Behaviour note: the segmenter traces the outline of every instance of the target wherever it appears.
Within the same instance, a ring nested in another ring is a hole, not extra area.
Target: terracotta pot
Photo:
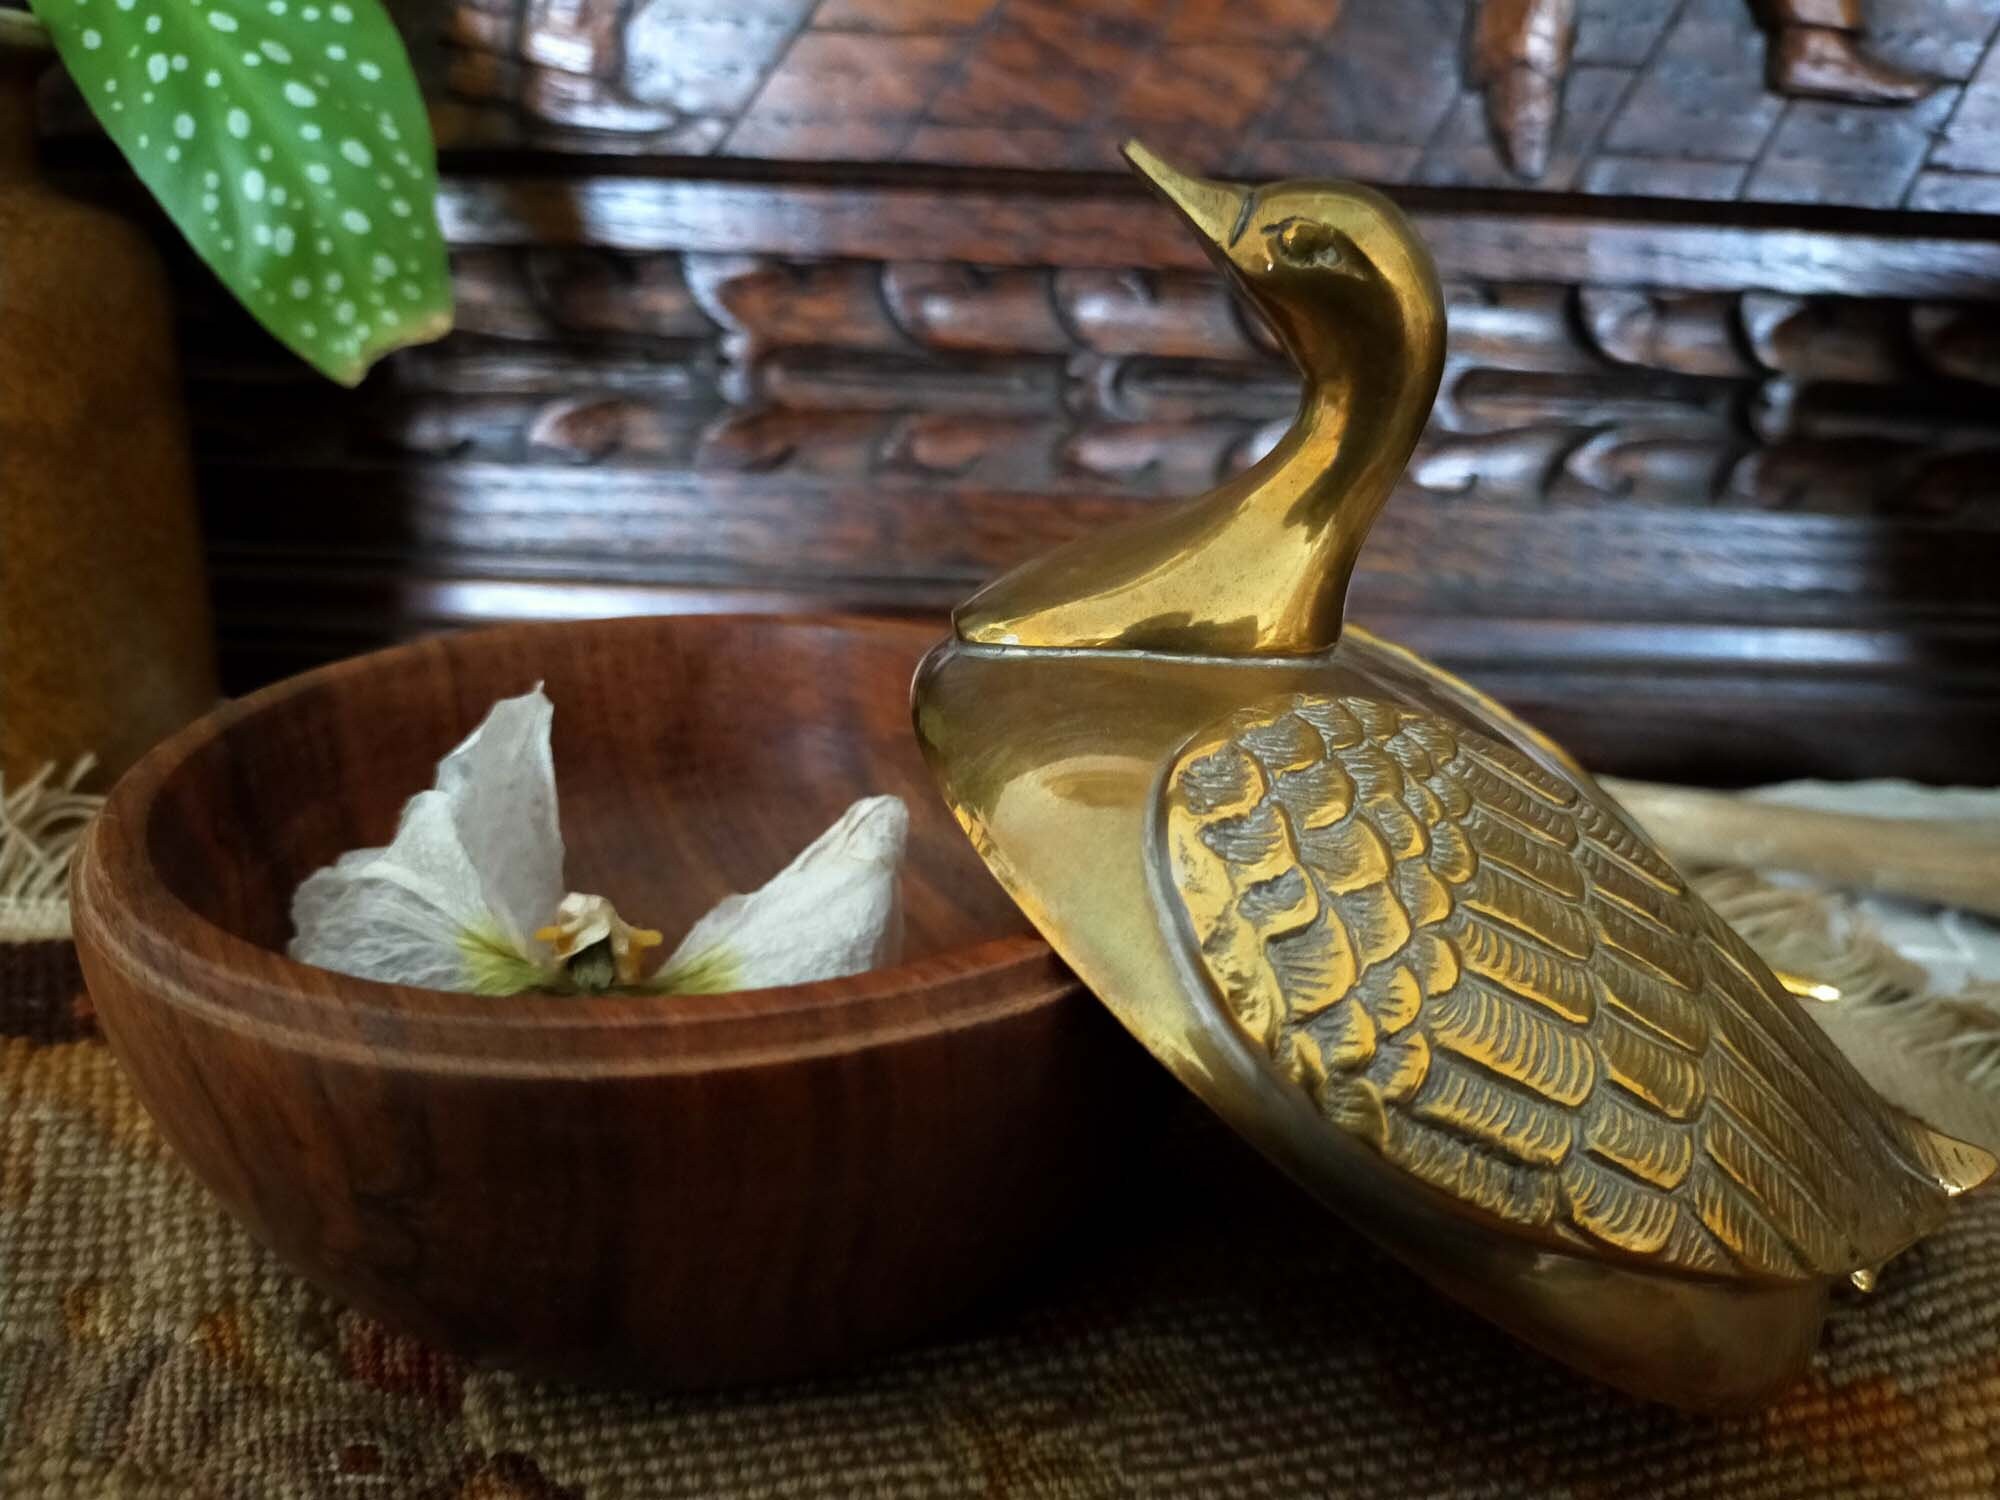
[[[51,760],[65,765],[88,751],[99,757],[99,780],[113,777],[157,739],[212,706],[216,695],[212,632],[200,550],[186,420],[177,378],[168,287],[158,259],[142,233],[116,216],[61,196],[38,175],[33,125],[35,81],[52,57],[32,20],[0,10],[0,391],[0,769],[11,783]]]

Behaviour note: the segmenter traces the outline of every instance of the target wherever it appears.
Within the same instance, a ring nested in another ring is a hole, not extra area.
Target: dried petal
[[[727,897],[697,923],[652,981],[652,987],[674,993],[704,993],[805,983],[859,972],[894,962],[901,950],[902,930],[898,877],[908,832],[908,809],[897,796],[881,796],[860,800],[785,869],[755,893]]]
[[[458,838],[480,878],[486,901],[511,945],[524,953],[539,952],[532,935],[555,907],[563,889],[564,848],[560,832],[551,743],[553,706],[538,684],[530,693],[497,702],[483,723],[439,763],[435,788],[449,801]]]
[[[388,847],[354,851],[305,880],[294,897],[291,958],[359,977],[445,989],[508,994],[550,983],[558,974],[552,955],[532,934],[561,898],[563,850],[558,826],[550,738],[553,707],[538,686],[533,692],[497,703],[484,722],[439,764],[435,787],[410,799]]]

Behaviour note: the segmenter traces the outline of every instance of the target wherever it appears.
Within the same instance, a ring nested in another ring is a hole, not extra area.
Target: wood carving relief
[[[1938,82],[1876,58],[1864,49],[1864,0],[1751,0],[1764,11],[1771,34],[1767,68],[1772,88],[1789,94],[1870,104],[1908,104],[1928,95]]]
[[[1014,561],[1246,464],[1291,416],[1297,381],[1210,277],[1181,271],[617,251],[567,244],[460,251],[461,333],[444,345],[403,355],[354,399],[301,380],[277,352],[208,324],[193,373],[221,614],[238,671],[264,674],[381,639],[381,632],[526,614],[732,607],[941,609]],[[1691,776],[1691,757],[1838,773],[1867,768],[1895,722],[1935,777],[1969,776],[2000,721],[1991,579],[2000,568],[1991,476],[2000,445],[2000,305],[1986,301],[1457,280],[1441,403],[1355,584],[1359,617],[1463,668],[1611,767]],[[1949,682],[1951,736],[1914,739]]]
[[[444,222],[459,259],[460,334],[392,361],[357,394],[322,388],[226,308],[197,269],[181,274],[211,560],[232,686],[427,627],[508,617],[693,607],[939,609],[1020,558],[1251,462],[1291,413],[1296,383],[1161,212],[1122,179],[1116,145],[1133,133],[1197,167],[1241,178],[1347,174],[1408,190],[1450,284],[1452,337],[1436,416],[1356,578],[1358,617],[1467,670],[1610,764],[1653,775],[1871,771],[1892,742],[1902,771],[1975,778],[2000,723],[2000,533],[1991,516],[2000,439],[2000,237],[1967,215],[2000,211],[2000,0],[680,0],[676,0],[394,0],[426,84],[446,163]]]
[[[1578,0],[1480,0],[1468,75],[1483,91],[1493,136],[1508,164],[1520,177],[1532,181],[1542,177],[1561,122],[1562,97],[1576,42]],[[1864,48],[1863,0],[1748,0],[1769,31],[1766,71],[1771,89],[1787,95],[1864,104],[1909,104],[1930,95],[1938,81],[1872,57]]]
[[[461,327],[474,337],[400,361],[395,395],[374,417],[374,439],[414,454],[860,479],[895,473],[955,486],[1173,494],[1204,486],[1261,455],[1294,411],[1297,383],[1262,333],[1213,279],[1188,273],[541,251],[466,253],[460,257]],[[1674,293],[1624,287],[1462,283],[1452,286],[1448,364],[1432,426],[1409,471],[1409,485],[1434,494],[1526,504],[1619,500],[1845,513],[1945,515],[1983,496],[2000,444],[2000,309],[1988,305],[1745,293]]]
[[[1470,67],[1470,80],[1483,89],[1491,128],[1509,167],[1529,180],[1539,178],[1545,169],[1560,119],[1563,85],[1571,62],[1576,26],[1576,0],[1483,0],[1479,11]]]
[[[1335,5],[1292,0],[1094,0],[921,0],[451,0],[445,138],[470,145],[525,139],[569,149],[785,160],[850,160],[1053,168],[1115,168],[1118,140],[1135,132],[1207,168],[1248,176],[1345,174],[1390,183],[1535,186],[1600,193],[1960,209],[2000,205],[2000,165],[1985,148],[2000,131],[2000,61],[1987,66],[2000,0],[1695,0],[1641,7],[1610,0],[1347,0]]]

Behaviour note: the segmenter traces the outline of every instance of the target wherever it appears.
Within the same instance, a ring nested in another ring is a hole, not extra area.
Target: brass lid
[[[1948,1198],[1994,1171],[1993,1158],[1903,1118],[1874,1095],[1742,940],[1713,914],[1616,804],[1562,749],[1438,667],[1341,621],[1348,572],[1424,425],[1443,359],[1444,309],[1428,254],[1407,220],[1378,194],[1344,183],[1235,184],[1196,178],[1135,145],[1127,156],[1179,212],[1303,372],[1301,415],[1268,457],[1208,493],[1058,548],[965,603],[914,683],[915,728],[942,789],[985,861],[1052,945],[1135,1036],[1223,1119],[1349,1221],[1433,1282],[1536,1346],[1628,1391],[1700,1409],[1765,1400],[1804,1369],[1832,1283],[1868,1273],[1941,1221]]]

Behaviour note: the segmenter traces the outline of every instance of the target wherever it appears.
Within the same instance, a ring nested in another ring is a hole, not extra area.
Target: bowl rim
[[[306,965],[227,930],[189,907],[165,882],[151,860],[146,832],[159,793],[195,752],[220,734],[305,692],[397,662],[439,657],[468,642],[579,632],[716,631],[753,624],[763,629],[831,629],[906,638],[918,657],[940,637],[924,622],[828,613],[792,614],[727,613],[522,622],[434,634],[308,670],[218,706],[151,749],[117,782],[84,838],[72,877],[73,926],[87,968],[101,961],[149,998],[288,1046],[382,1063],[385,1036],[394,1037],[390,1050],[412,1066],[547,1073],[552,1065],[586,1073],[696,1071],[885,1046],[907,1037],[975,1026],[1052,1003],[1082,988],[1039,935],[1023,931],[837,980],[711,995],[497,997],[378,982]]]

